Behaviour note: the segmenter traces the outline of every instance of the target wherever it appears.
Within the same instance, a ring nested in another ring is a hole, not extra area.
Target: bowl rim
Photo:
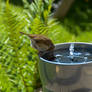
[[[76,63],[63,63],[57,62],[59,63],[51,61],[45,59],[41,57],[39,57],[41,61],[52,64],[59,65],[66,65],[70,66],[71,65],[80,65],[92,63],[92,61],[88,62]],[[55,44],[55,48],[57,46],[69,44],[73,43],[78,44],[79,44],[92,45],[92,43],[82,42],[64,42],[66,43],[61,43]]]

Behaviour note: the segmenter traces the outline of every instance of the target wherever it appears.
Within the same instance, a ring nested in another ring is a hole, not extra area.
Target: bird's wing
[[[37,36],[34,38],[41,48],[42,46],[43,50],[45,47],[46,50],[53,49],[55,48],[54,44],[52,42],[49,38],[42,36]]]

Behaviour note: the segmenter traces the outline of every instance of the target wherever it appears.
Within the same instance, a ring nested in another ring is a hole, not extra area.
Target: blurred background
[[[30,40],[26,36],[22,36],[19,32],[23,32],[33,34],[42,34],[48,37],[52,40],[54,44],[68,42],[87,42],[91,43],[92,41],[92,0],[9,0],[0,0],[0,92],[34,92],[34,90],[41,88],[41,83],[38,70],[38,65],[39,59],[37,55],[37,51],[30,47]]]

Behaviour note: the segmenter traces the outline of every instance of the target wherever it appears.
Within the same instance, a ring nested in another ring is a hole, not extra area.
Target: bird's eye
[[[36,40],[36,43],[39,43],[39,40]]]

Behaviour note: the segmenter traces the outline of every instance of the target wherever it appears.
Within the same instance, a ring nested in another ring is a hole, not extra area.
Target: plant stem
[[[22,75],[22,70],[20,68],[20,72],[22,79],[24,85],[26,90],[26,92],[28,92],[28,89],[25,81],[24,78],[23,73]]]

